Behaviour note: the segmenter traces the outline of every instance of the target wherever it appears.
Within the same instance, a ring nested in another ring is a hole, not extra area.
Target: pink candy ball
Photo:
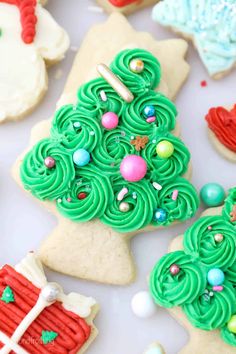
[[[117,115],[113,112],[106,112],[102,117],[102,118],[101,122],[103,127],[109,130],[111,130],[117,127],[118,123],[119,123],[119,119]]]
[[[146,162],[142,157],[135,155],[129,155],[122,160],[120,167],[120,172],[124,179],[130,182],[136,182],[142,179],[146,174],[147,170],[147,166]]]

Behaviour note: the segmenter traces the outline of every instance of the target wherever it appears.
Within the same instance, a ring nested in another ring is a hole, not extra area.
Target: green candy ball
[[[232,333],[236,334],[236,315],[233,315],[229,321],[227,325],[228,330]]]
[[[163,140],[157,144],[156,149],[157,155],[161,158],[167,159],[168,158],[172,155],[174,151],[174,147],[172,143],[166,140]]]
[[[220,205],[223,204],[225,197],[225,192],[223,188],[220,184],[214,183],[208,183],[203,186],[200,191],[200,197],[203,203],[208,207],[215,207]]]

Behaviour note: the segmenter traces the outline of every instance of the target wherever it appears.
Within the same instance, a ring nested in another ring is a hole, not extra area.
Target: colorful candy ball
[[[153,316],[156,312],[156,306],[151,296],[148,291],[140,291],[133,296],[131,303],[131,307],[133,311],[134,314],[138,317],[143,318],[147,318]]]
[[[125,213],[129,211],[130,210],[130,206],[129,203],[125,202],[121,202],[119,206],[119,209],[120,211]]]
[[[167,217],[167,212],[163,209],[162,208],[158,208],[158,210],[157,208],[154,214],[154,220],[157,222],[162,222],[166,221]]]
[[[214,239],[217,243],[221,243],[223,241],[224,237],[221,233],[218,233],[214,235]]]
[[[174,152],[174,147],[172,143],[166,140],[163,140],[157,144],[156,149],[157,155],[161,158],[166,159],[172,156]]]
[[[208,207],[215,207],[220,205],[223,204],[225,197],[225,193],[224,189],[220,184],[216,183],[208,183],[203,186],[200,191],[200,196],[203,203]]]
[[[84,149],[79,149],[75,151],[73,155],[73,160],[76,166],[77,165],[78,167],[82,167],[86,165],[90,162],[90,155],[88,151]]]
[[[137,155],[127,155],[122,161],[120,167],[120,172],[124,179],[130,182],[136,182],[144,178],[147,172],[147,164],[145,160],[141,157]]]
[[[144,69],[144,62],[140,59],[135,58],[137,59],[132,59],[129,64],[129,67],[131,71],[138,74],[142,72]]]
[[[223,284],[225,277],[225,276],[222,270],[218,268],[214,268],[210,270],[209,269],[207,276],[208,283],[212,286],[218,286]]]
[[[228,330],[232,333],[236,334],[236,315],[233,315],[229,321],[227,325]]]
[[[113,112],[106,112],[102,117],[102,121],[101,119],[102,126],[108,130],[110,130],[114,129],[118,126],[119,120],[118,116]]]
[[[144,114],[148,119],[148,117],[152,117],[155,116],[155,107],[152,105],[148,105],[146,106],[145,106],[144,110]]]
[[[179,273],[180,269],[178,265],[176,264],[172,264],[170,267],[170,273],[173,275],[177,275]]]
[[[55,165],[56,163],[54,158],[50,156],[49,156],[45,158],[44,162],[45,166],[49,169],[52,169]]]

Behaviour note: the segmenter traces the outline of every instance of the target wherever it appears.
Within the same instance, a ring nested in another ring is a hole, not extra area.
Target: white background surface
[[[136,292],[147,288],[146,277],[158,258],[165,254],[170,239],[186,230],[186,224],[173,228],[138,236],[132,240],[132,251],[136,260],[138,271],[138,277],[136,282],[130,286],[121,288],[112,286],[99,285],[66,277],[48,271],[49,279],[61,282],[67,292],[72,290],[95,297],[102,307],[95,323],[101,333],[87,352],[91,354],[142,354],[146,347],[152,342],[158,340],[164,345],[168,354],[176,354],[188,339],[188,334],[168,314],[166,310],[158,308],[157,313],[152,319],[143,320],[135,317],[131,311],[130,304],[131,298]],[[10,170],[12,164],[28,143],[30,131],[35,123],[52,115],[70,69],[75,53],[70,50],[65,60],[54,68],[50,69],[49,91],[43,102],[34,113],[21,122],[8,124],[0,126],[0,235],[1,242],[0,249],[0,264],[6,263],[13,264],[23,258],[27,251],[36,249],[44,237],[51,232],[56,223],[56,219],[46,211],[39,206],[33,198],[29,198],[20,190],[11,177]],[[216,105],[230,105],[236,101],[236,71],[224,79],[215,82],[209,78],[195,51],[190,47],[188,60],[191,65],[191,71],[189,79],[179,95],[176,102],[179,113],[179,121],[182,127],[182,137],[192,153],[192,160],[194,169],[193,182],[199,189],[204,183],[216,181],[223,184],[226,189],[236,184],[236,165],[226,161],[218,155],[208,141],[204,116],[210,107]],[[92,0],[49,0],[48,8],[61,25],[67,30],[71,38],[71,45],[79,47],[84,35],[90,26],[105,19],[107,15],[87,10],[89,5],[95,5]],[[146,9],[129,17],[130,21],[136,29],[148,31],[152,33],[156,39],[171,38],[173,34],[161,28],[150,19],[150,9]],[[59,79],[55,79],[58,68],[63,71],[63,76]],[[204,89],[200,85],[200,80],[207,80],[208,86]]]

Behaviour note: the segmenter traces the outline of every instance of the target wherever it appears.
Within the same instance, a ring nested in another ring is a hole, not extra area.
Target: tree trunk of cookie
[[[39,256],[41,260],[45,265],[54,270],[62,273],[89,280],[112,284],[122,285],[131,283],[135,277],[135,269],[132,257],[129,248],[129,235],[125,234],[121,234],[115,231],[103,224],[98,220],[91,221],[86,223],[75,223],[61,217],[59,223],[53,232],[43,243],[39,251]]]

